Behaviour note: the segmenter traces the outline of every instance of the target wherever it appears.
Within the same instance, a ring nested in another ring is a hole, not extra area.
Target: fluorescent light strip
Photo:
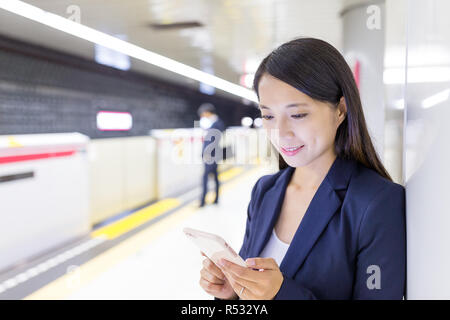
[[[217,77],[194,68],[137,46],[94,29],[75,22],[26,3],[22,1],[14,0],[0,0],[0,8],[37,22],[80,38],[117,51],[132,57],[184,76],[204,83],[227,92],[252,101],[257,102],[257,98],[255,93],[248,89]]]
[[[408,71],[407,80],[408,83],[427,83],[450,82],[450,67],[440,66],[429,66],[427,67],[408,67]],[[388,68],[384,70],[383,79],[385,84],[405,84],[405,68]]]
[[[450,89],[448,89],[438,93],[427,98],[422,101],[422,107],[426,109],[429,108],[446,101],[449,99],[450,93]]]

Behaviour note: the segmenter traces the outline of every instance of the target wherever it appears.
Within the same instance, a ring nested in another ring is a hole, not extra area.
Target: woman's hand
[[[208,293],[220,299],[225,299],[229,300],[238,298],[232,287],[222,271],[202,252],[200,253],[206,258],[203,262],[203,267],[200,272],[200,286]]]
[[[253,258],[245,260],[248,267],[243,267],[224,259],[219,260],[219,266],[223,261],[222,270],[226,275],[232,287],[237,295],[244,300],[272,300],[278,292],[282,284],[284,278],[275,260],[271,258]]]

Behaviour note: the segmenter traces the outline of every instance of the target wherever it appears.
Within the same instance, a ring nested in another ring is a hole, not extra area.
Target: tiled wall
[[[200,104],[207,101],[215,104],[219,114],[228,125],[240,125],[240,119],[244,116],[257,114],[256,108],[244,105],[240,101],[205,95],[195,90],[185,88],[143,75],[102,66],[90,61],[32,45],[0,37],[0,135],[15,134],[69,132],[80,132],[94,138],[102,138],[147,135],[150,129],[188,127],[193,127],[194,120],[198,120],[196,110]],[[130,112],[133,117],[133,128],[127,132],[103,132],[96,129],[96,115],[99,110]]]

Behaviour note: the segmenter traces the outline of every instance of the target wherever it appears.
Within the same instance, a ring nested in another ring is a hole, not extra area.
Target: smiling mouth
[[[299,145],[301,146],[291,147],[281,147],[284,151],[288,152],[292,152],[297,150],[304,146],[305,145]]]

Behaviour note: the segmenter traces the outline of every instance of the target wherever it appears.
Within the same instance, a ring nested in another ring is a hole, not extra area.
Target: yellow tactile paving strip
[[[109,241],[157,217],[174,208],[178,207],[182,203],[177,199],[173,198],[169,198],[157,202],[134,213],[116,222],[101,228],[91,233],[91,237],[98,237],[105,236]]]

